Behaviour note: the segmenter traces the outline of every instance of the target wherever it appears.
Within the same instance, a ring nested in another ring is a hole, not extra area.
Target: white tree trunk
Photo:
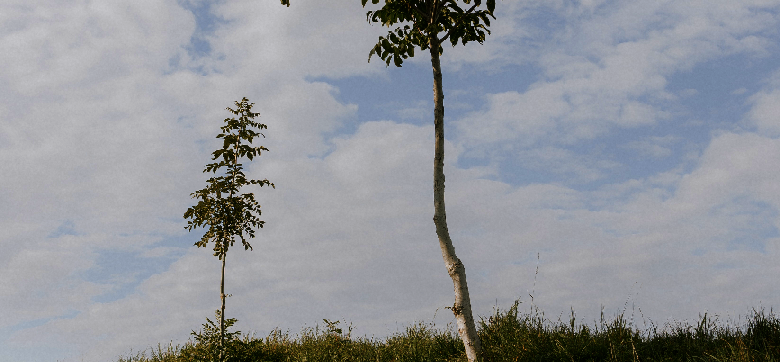
[[[444,169],[444,115],[442,77],[439,55],[439,40],[435,34],[429,34],[430,48],[434,79],[434,112],[435,134],[434,181],[434,222],[446,268],[454,284],[455,300],[452,311],[457,321],[459,335],[463,341],[468,361],[473,362],[481,359],[481,343],[476,328],[472,313],[464,265],[456,255],[447,227],[444,194],[445,182]]]

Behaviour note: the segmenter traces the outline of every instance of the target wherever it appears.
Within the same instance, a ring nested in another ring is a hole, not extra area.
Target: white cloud
[[[322,2],[306,0],[288,8],[273,2],[243,1],[221,2],[214,11],[230,23],[216,31],[215,40],[211,44],[215,52],[225,56],[219,63],[219,69],[226,71],[241,69],[244,74],[252,75],[274,73],[284,77],[305,76],[317,76],[340,77],[358,74],[378,74],[382,68],[368,62],[368,52],[379,36],[386,34],[386,28],[377,25],[369,26],[365,20],[365,10],[349,1]]]
[[[694,172],[666,178],[673,181],[635,180],[594,192],[565,191],[570,200],[557,210],[549,206],[538,209],[518,196],[536,186],[519,187],[516,191],[497,192],[488,198],[477,193],[474,199],[486,200],[489,207],[474,209],[475,200],[453,205],[454,215],[467,209],[468,215],[456,218],[451,229],[457,230],[464,225],[474,225],[475,231],[463,234],[468,256],[481,255],[491,264],[464,260],[465,265],[478,265],[472,275],[489,275],[475,293],[505,300],[528,289],[535,265],[533,252],[541,251],[541,263],[535,301],[546,311],[567,311],[571,305],[583,321],[598,320],[599,304],[604,304],[611,314],[630,296],[653,322],[663,325],[669,318],[692,319],[706,307],[713,313],[745,314],[744,305],[777,300],[766,283],[775,284],[766,279],[778,272],[774,260],[780,250],[780,239],[776,235],[780,224],[776,182],[777,172],[774,148],[780,145],[774,140],[754,135],[725,134],[713,139]],[[687,303],[669,310],[669,298],[673,294],[687,299]],[[724,288],[742,293],[738,301],[716,292]],[[517,258],[518,266],[496,260],[497,258]],[[458,198],[478,188],[469,186]]]
[[[190,201],[188,193],[200,188],[205,177],[200,172],[217,141],[213,138],[222,119],[228,116],[224,108],[242,96],[249,96],[269,127],[266,145],[282,159],[290,160],[311,155],[322,155],[330,149],[322,135],[336,130],[344,118],[353,115],[357,107],[338,103],[333,98],[335,88],[323,83],[308,83],[299,77],[285,80],[272,68],[252,66],[239,69],[220,69],[219,54],[213,59],[190,59],[184,50],[195,27],[193,16],[173,2],[96,4],[56,3],[5,7],[16,21],[5,22],[0,46],[11,51],[1,53],[4,66],[0,73],[3,99],[0,115],[0,160],[6,166],[0,177],[0,200],[13,207],[0,210],[2,254],[0,268],[6,278],[1,284],[3,329],[28,321],[55,318],[43,329],[64,325],[50,330],[68,334],[89,319],[95,329],[76,340],[64,337],[84,351],[97,348],[92,338],[104,338],[106,316],[116,314],[91,300],[123,284],[121,276],[100,283],[84,281],[84,273],[94,268],[101,250],[131,250],[147,258],[165,251],[154,243],[181,234],[181,215]],[[152,313],[133,331],[118,327],[107,334],[124,346],[121,333],[147,334],[146,340],[127,337],[134,343],[167,336],[169,329],[151,335],[143,328],[165,315]],[[178,57],[184,66],[205,65],[210,77],[169,66],[169,60]],[[139,297],[130,297],[114,303],[130,317]],[[320,64],[303,58],[299,64],[287,64],[300,75],[309,74],[308,64]],[[62,223],[72,223],[70,234],[51,237]],[[74,312],[81,313],[73,319],[55,319]],[[106,352],[117,353],[116,345],[104,345]],[[323,74],[337,68],[333,66],[313,73]],[[314,36],[323,35],[311,31],[301,42]],[[25,340],[27,330],[14,340]],[[280,44],[290,43],[285,39],[275,39]],[[172,323],[175,328],[186,323]]]
[[[753,106],[747,116],[748,121],[762,134],[775,137],[780,136],[780,70],[769,78],[765,87],[757,93],[749,97],[748,101]]]
[[[525,145],[530,146],[538,139],[554,131],[555,124],[549,119],[557,119],[569,112],[571,108],[569,104],[558,97],[559,89],[543,88],[534,88],[523,94],[514,91],[499,94],[487,95],[488,108],[486,112],[476,112],[465,116],[463,120],[457,121],[458,132],[464,135],[459,137],[471,139],[478,143],[483,143],[497,141],[517,140]]]
[[[56,346],[55,358],[102,360],[171,340],[182,342],[217,306],[218,263],[209,250],[192,248],[197,232],[182,238],[182,212],[192,203],[188,193],[203,187],[202,168],[218,141],[213,138],[232,101],[247,95],[269,128],[261,143],[272,150],[246,169],[250,177],[270,179],[278,188],[256,190],[267,223],[248,253],[236,248],[228,258],[228,313],[240,319],[240,330],[297,329],[325,318],[355,322],[356,334],[385,335],[452,303],[452,284],[443,267],[432,222],[432,128],[386,121],[360,122],[354,134],[338,133],[348,120],[355,119],[357,106],[336,101],[337,88],[308,78],[382,74],[384,66],[365,63],[368,48],[385,29],[364,23],[364,9],[349,2],[301,1],[288,9],[275,2],[233,1],[214,4],[212,10],[228,21],[208,36],[213,52],[195,60],[185,50],[196,26],[192,15],[171,1],[86,4],[55,1],[5,5],[0,12],[2,59],[0,100],[0,200],[9,207],[0,209],[0,274],[6,276],[0,284],[1,321],[11,337],[0,342],[14,360],[35,359],[35,352]],[[760,301],[776,304],[778,239],[778,144],[771,111],[777,88],[771,83],[753,97],[749,119],[760,133],[716,133],[691,172],[681,167],[645,178],[616,183],[602,176],[612,165],[559,147],[603,135],[610,130],[655,125],[669,117],[665,103],[677,99],[665,91],[667,77],[709,58],[738,53],[763,54],[777,19],[762,7],[777,7],[776,2],[646,2],[605,9],[603,2],[586,1],[579,5],[555,5],[562,22],[547,46],[530,40],[543,31],[523,22],[541,2],[500,2],[503,17],[496,21],[494,42],[446,51],[451,72],[468,65],[536,62],[546,72],[525,93],[514,90],[485,95],[486,108],[460,119],[461,134],[446,146],[448,219],[456,247],[467,268],[476,313],[487,316],[496,298],[503,307],[532,289],[537,251],[542,254],[534,301],[551,314],[574,308],[585,323],[597,319],[601,303],[612,313],[630,296],[654,320],[693,318],[704,309],[739,314]],[[594,192],[545,183],[518,186],[484,178],[496,173],[495,158],[488,167],[456,168],[464,149],[484,147],[494,142],[512,142],[508,150],[531,166],[546,167],[580,180],[605,180]],[[116,300],[98,304],[93,298],[115,291],[137,277],[131,272],[92,282],[83,275],[96,269],[102,250],[124,250],[148,259],[183,251],[187,254]],[[661,157],[667,155],[676,138],[649,138],[627,145]],[[453,319],[443,308],[436,318],[440,327]],[[513,42],[539,46],[527,56]],[[170,238],[183,239],[181,249],[166,243]],[[37,319],[42,325],[26,328]]]
[[[159,196],[170,191],[178,169],[175,163],[165,165],[153,162],[176,158],[186,152],[168,134],[174,117],[163,110],[149,110],[154,96],[148,92],[149,68],[164,66],[193,25],[190,17],[173,3],[127,3],[112,10],[100,4],[53,3],[5,7],[20,23],[11,22],[2,40],[4,68],[0,72],[4,97],[0,160],[5,166],[0,181],[3,185],[0,197],[5,205],[14,205],[0,211],[3,233],[3,274],[8,277],[3,283],[3,304],[16,308],[3,310],[4,327],[24,320],[56,317],[79,309],[107,288],[80,279],[80,273],[92,266],[95,255],[92,248],[113,245],[132,248],[149,242],[120,234],[143,234],[166,227],[154,211],[167,210],[171,200]],[[75,225],[75,234],[48,238],[67,219]],[[128,76],[134,71],[142,72],[136,79]],[[124,117],[135,115],[130,122]]]
[[[229,300],[229,311],[246,325],[267,332],[273,327],[294,328],[326,318],[346,318],[364,321],[371,315],[374,322],[359,326],[365,331],[382,332],[394,327],[390,316],[376,318],[376,309],[395,310],[400,306],[419,305],[417,315],[421,319],[443,302],[439,288],[447,294],[447,283],[437,283],[420,278],[431,274],[446,279],[430,219],[429,147],[433,146],[432,129],[387,122],[370,122],[362,125],[353,137],[336,141],[336,150],[323,159],[266,162],[259,172],[277,182],[277,189],[260,192],[267,224],[253,243],[254,252],[245,252],[238,247],[228,256],[227,291],[236,295]],[[104,359],[130,346],[147,346],[174,336],[182,343],[188,328],[194,328],[217,304],[218,262],[207,249],[192,250],[164,273],[150,278],[137,288],[136,294],[110,303],[92,303],[76,318],[59,320],[38,328],[25,331],[15,338],[23,340],[33,334],[64,335],[66,341],[90,352],[88,359]],[[145,330],[156,325],[154,334]]]
[[[663,137],[648,137],[647,139],[639,141],[632,141],[626,144],[625,147],[638,150],[641,154],[655,158],[665,158],[670,156],[673,154],[673,150],[668,147],[680,141],[679,137],[671,135]]]
[[[714,138],[707,150],[702,157],[702,164],[707,167],[702,167],[683,179],[677,196],[682,200],[691,200],[692,205],[698,204],[710,208],[723,203],[727,203],[738,197],[746,197],[752,200],[767,202],[776,208],[780,208],[780,199],[777,192],[780,191],[780,186],[774,181],[778,175],[774,166],[780,159],[780,142],[775,139],[768,138],[753,134],[746,134],[742,135],[727,133]]]
[[[767,36],[778,23],[771,11],[779,5],[775,3],[737,3],[724,1],[713,3],[677,2],[650,2],[618,4],[594,13],[588,5],[559,6],[529,2],[526,6],[531,9],[539,6],[553,9],[567,20],[569,29],[558,40],[542,47],[536,62],[544,69],[547,79],[534,83],[523,95],[513,91],[488,96],[486,109],[469,115],[458,121],[459,137],[468,144],[511,141],[531,145],[543,138],[565,143],[598,137],[614,127],[629,128],[652,125],[671,116],[658,107],[677,98],[666,91],[667,78],[676,72],[690,70],[694,65],[714,57],[739,53],[765,55],[773,44]],[[522,12],[530,9],[517,9],[513,16],[519,17]],[[478,128],[479,132],[467,131]]]
[[[517,156],[518,160],[528,172],[537,172],[554,174],[562,176],[569,182],[575,184],[590,183],[602,179],[606,176],[603,171],[618,166],[616,162],[605,160],[600,160],[588,155],[583,155],[563,148],[549,147],[539,147],[528,150],[519,150]]]
[[[457,71],[476,64],[483,68],[499,69],[501,65],[512,64],[522,64],[532,62],[537,54],[533,46],[528,46],[526,51],[519,54],[513,50],[518,45],[537,45],[538,38],[541,34],[526,22],[529,15],[524,7],[528,6],[522,2],[498,1],[496,5],[495,13],[496,19],[491,19],[490,33],[483,44],[472,42],[464,46],[460,43],[454,47],[448,42],[444,46],[445,54],[442,58],[442,63],[446,72]],[[430,64],[429,58],[425,56],[417,56],[415,62]]]
[[[88,251],[82,251],[78,249],[83,239],[70,236],[57,239],[42,240],[38,242],[31,242],[26,234],[4,239],[3,247],[6,252],[0,271],[6,276],[0,286],[0,300],[6,308],[2,311],[3,321],[2,327],[9,327],[25,321],[49,318],[60,316],[89,303],[90,298],[102,292],[104,288],[96,284],[82,281],[74,277],[91,266]]]
[[[149,278],[138,289],[137,293],[112,303],[85,303],[81,313],[72,318],[58,319],[39,327],[23,330],[12,337],[12,341],[37,348],[45,347],[47,341],[54,340],[77,347],[74,354],[67,356],[68,360],[114,360],[121,355],[129,354],[131,345],[136,351],[173,340],[178,344],[187,341],[190,328],[195,329],[209,316],[213,317],[213,308],[204,297],[204,290],[218,290],[219,276],[219,263],[206,250],[191,250],[187,256],[173,264],[167,273]]]
[[[402,108],[396,112],[401,119],[408,119],[421,120],[425,118],[430,116],[432,108],[431,102],[422,100],[419,100],[412,105]]]

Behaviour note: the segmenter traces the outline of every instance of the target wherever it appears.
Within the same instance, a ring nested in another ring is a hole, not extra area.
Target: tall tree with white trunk
[[[391,61],[398,67],[402,66],[403,60],[414,56],[414,51],[417,46],[422,50],[429,50],[433,72],[434,118],[435,136],[434,169],[434,215],[433,219],[446,268],[454,284],[455,302],[451,309],[457,320],[458,332],[464,344],[467,357],[470,362],[481,360],[481,345],[473,318],[464,265],[456,255],[447,227],[444,192],[445,183],[444,168],[444,99],[440,58],[443,53],[442,43],[449,40],[453,47],[460,43],[465,44],[472,41],[483,43],[489,31],[490,18],[494,18],[495,0],[486,0],[485,5],[486,9],[482,9],[482,0],[385,0],[385,5],[379,10],[367,12],[368,23],[380,23],[384,26],[391,27],[396,24],[407,23],[388,32],[387,36],[381,36],[369,55],[369,61],[374,54],[385,60],[388,67]],[[361,0],[364,8],[369,0]],[[372,4],[378,4],[380,0],[371,0]],[[461,7],[461,2],[466,5]]]

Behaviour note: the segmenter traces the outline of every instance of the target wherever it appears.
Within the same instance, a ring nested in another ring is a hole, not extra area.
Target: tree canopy
[[[486,9],[481,9],[482,0],[461,0],[466,6],[462,7],[458,0],[386,0],[386,4],[381,9],[367,12],[367,20],[371,23],[380,23],[384,26],[391,27],[396,24],[403,23],[411,23],[387,32],[387,36],[380,37],[378,41],[369,54],[369,61],[374,54],[385,60],[387,67],[392,60],[396,66],[400,67],[405,59],[414,56],[414,49],[419,46],[421,50],[427,50],[431,43],[431,37],[437,36],[435,43],[440,44],[448,39],[453,47],[460,43],[465,44],[472,41],[483,43],[486,38],[486,34],[490,34],[490,18],[494,18],[495,0],[486,0]],[[372,4],[378,4],[380,0],[371,0]],[[443,47],[439,46],[439,54],[443,54]],[[364,7],[369,0],[361,0]],[[437,35],[443,32],[444,34],[440,39]]]

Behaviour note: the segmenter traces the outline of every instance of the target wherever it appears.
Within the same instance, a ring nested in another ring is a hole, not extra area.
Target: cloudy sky
[[[254,188],[267,225],[252,242],[255,250],[231,249],[227,261],[228,316],[238,318],[237,329],[265,336],[275,327],[295,333],[328,319],[353,323],[355,336],[388,336],[419,320],[443,327],[452,322],[453,287],[443,264],[432,221],[432,80],[429,60],[423,52],[400,68],[386,68],[381,59],[367,63],[368,50],[387,29],[367,24],[359,1],[294,0],[288,9],[275,0],[120,0],[116,1],[6,0],[0,6],[0,347],[0,361],[110,361],[162,343],[183,343],[218,307],[219,262],[208,249],[193,247],[203,231],[187,233],[182,215],[195,202],[188,194],[205,186],[204,166],[220,143],[214,138],[233,101],[248,97],[268,129],[260,143],[271,150],[247,166],[248,176],[274,181],[276,189]],[[593,325],[602,311],[610,318],[624,310],[638,328],[697,319],[705,312],[738,322],[754,308],[780,309],[780,1],[776,0],[580,0],[499,0],[487,43],[446,49],[443,58],[446,119],[447,218],[456,249],[465,265],[475,314],[485,317],[521,298],[521,312],[536,304],[553,321],[575,310],[578,321]]]

